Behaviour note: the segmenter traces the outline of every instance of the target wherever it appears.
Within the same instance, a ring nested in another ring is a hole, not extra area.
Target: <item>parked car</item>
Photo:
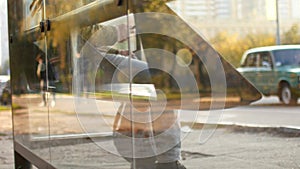
[[[285,104],[296,104],[297,100],[300,96],[300,45],[284,45],[280,46],[271,46],[255,48],[249,50],[244,53],[241,62],[241,66],[237,70],[243,75],[263,94],[267,96],[271,95],[275,95],[279,96],[280,101]]]
[[[0,99],[1,103],[4,105],[12,104],[11,103],[11,92],[10,85],[10,81],[7,81],[1,92]]]

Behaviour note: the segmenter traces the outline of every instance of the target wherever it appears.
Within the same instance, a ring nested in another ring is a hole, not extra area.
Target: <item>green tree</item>
[[[138,6],[138,12],[165,12],[169,10],[167,6],[166,5],[167,1],[168,2],[172,0],[147,0],[145,1],[139,1],[138,4],[139,8]]]
[[[284,33],[282,41],[282,44],[299,44],[300,42],[300,37],[299,28],[298,24],[294,24],[288,31]]]
[[[234,65],[238,65],[239,61],[238,62],[240,53],[236,50],[241,48],[237,48],[238,40],[237,36],[235,35],[231,35],[226,32],[219,32],[217,35],[210,40],[212,46],[230,63]]]
[[[267,46],[276,44],[275,43],[275,37],[269,34],[248,34],[248,35],[244,37],[240,37],[236,34],[230,34],[226,32],[220,32],[214,37],[210,40],[211,43],[214,48],[230,63],[234,66],[237,67],[239,66],[242,55],[245,51],[251,48],[262,46]]]

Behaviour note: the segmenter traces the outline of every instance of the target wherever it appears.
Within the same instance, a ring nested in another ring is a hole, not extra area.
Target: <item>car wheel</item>
[[[297,98],[295,98],[291,90],[289,85],[285,83],[281,85],[279,93],[279,98],[282,103],[288,105],[293,105],[297,104]]]

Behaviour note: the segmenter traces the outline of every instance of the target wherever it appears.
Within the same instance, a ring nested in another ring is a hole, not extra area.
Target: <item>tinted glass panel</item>
[[[214,111],[213,115],[209,115],[203,127],[206,132],[200,140],[207,140],[221,119],[222,109],[250,103],[261,98],[260,93],[247,81],[196,31],[163,2],[158,3],[159,9],[150,1],[126,1],[120,2],[111,0],[95,1],[56,1],[25,0],[20,4],[16,1],[10,1],[10,33],[12,37],[10,48],[11,55],[13,103],[18,106],[14,110],[14,128],[15,140],[27,149],[56,168],[134,168],[154,168],[156,162],[163,163],[179,160],[181,156],[181,142],[189,132],[182,132],[182,125],[189,129],[193,128],[199,112],[205,110]],[[138,12],[158,11],[163,13],[140,13]],[[30,161],[40,167],[36,161]]]

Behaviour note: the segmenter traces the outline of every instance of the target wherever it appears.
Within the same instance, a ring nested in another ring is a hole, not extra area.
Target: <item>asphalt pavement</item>
[[[11,169],[14,167],[13,148],[12,128],[12,116],[11,111],[7,110],[9,111],[0,111],[0,154],[0,169]]]
[[[202,120],[206,119],[200,116],[196,122],[194,128],[190,128],[183,124],[182,129],[182,133],[187,136],[183,138],[182,145],[182,163],[189,169],[234,169],[238,168],[249,169],[295,169],[300,168],[300,132],[296,127],[288,128],[292,125],[267,125],[262,122],[269,117],[262,112],[261,118],[257,117],[258,113],[254,115],[257,119],[261,119],[259,124],[251,123],[246,123],[250,116],[225,112],[216,130],[214,124],[203,129]],[[0,142],[1,147],[0,156],[0,169],[9,169],[14,168],[12,136],[11,127],[11,115],[10,111],[0,111]],[[111,164],[102,163],[101,166],[96,161],[90,160],[82,161],[81,156],[73,155],[70,159],[65,161],[61,168],[82,168],[82,164],[86,165],[84,168],[112,168]],[[233,109],[236,111],[242,111],[252,109],[259,108],[266,109],[266,113],[272,111],[269,104],[273,104],[273,110],[279,113],[283,111],[277,111],[281,108],[275,100],[270,101],[268,97],[265,101],[259,102],[254,105]],[[90,153],[83,144],[80,145],[70,146],[68,150],[76,154]],[[113,164],[113,168],[124,169],[129,168],[129,164],[124,160],[119,160],[117,163]],[[111,156],[104,156],[101,154],[95,154],[94,158],[108,158],[103,161],[110,161]],[[66,147],[62,146],[52,149],[63,154]],[[294,115],[298,112],[299,106],[295,106]],[[290,120],[297,125],[297,119]],[[76,160],[77,164],[72,163]]]

